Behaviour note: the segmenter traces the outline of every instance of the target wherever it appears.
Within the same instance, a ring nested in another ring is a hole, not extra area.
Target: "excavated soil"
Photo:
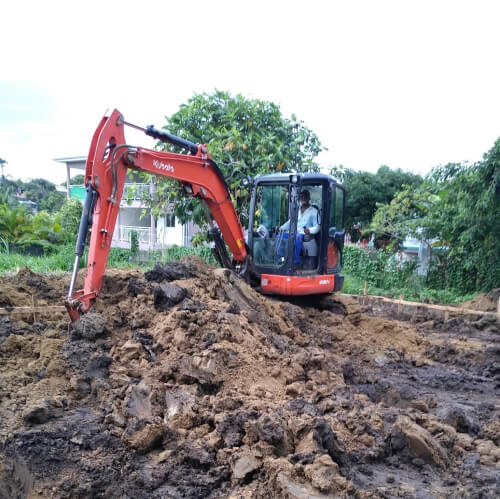
[[[463,302],[460,305],[460,307],[474,309],[484,311],[495,312],[500,298],[500,288],[496,288],[498,289],[494,289],[488,293],[482,293],[478,295],[473,299],[469,301]]]
[[[372,316],[350,297],[327,297],[292,302],[262,297],[228,270],[210,268],[199,259],[191,258],[144,274],[137,270],[108,270],[96,308],[72,328],[64,312],[0,316],[0,498],[183,498],[206,497],[212,498],[441,497],[497,497],[500,489],[500,332],[495,316],[455,318],[442,321],[416,316],[413,323]],[[0,307],[60,305],[67,291],[68,276],[49,278],[24,270],[10,278],[0,278]]]

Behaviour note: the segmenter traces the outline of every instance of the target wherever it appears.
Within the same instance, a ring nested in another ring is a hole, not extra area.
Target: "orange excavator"
[[[345,189],[331,177],[323,174],[303,173],[263,175],[242,180],[242,185],[251,190],[251,197],[247,238],[235,209],[228,187],[220,170],[208,153],[207,145],[199,145],[150,126],[143,128],[126,122],[117,109],[102,118],[93,136],[85,170],[86,195],[76,244],[74,265],[66,305],[70,318],[74,322],[91,308],[99,294],[107,262],[128,169],[176,179],[181,183],[185,194],[200,199],[209,224],[209,234],[213,244],[213,252],[220,265],[232,269],[267,294],[292,295],[325,294],[342,289],[343,277],[340,273],[344,240]],[[185,149],[187,153],[160,152],[126,144],[124,130],[125,125],[137,129],[158,140]],[[74,291],[78,270],[90,228],[90,241],[84,286],[81,290]]]

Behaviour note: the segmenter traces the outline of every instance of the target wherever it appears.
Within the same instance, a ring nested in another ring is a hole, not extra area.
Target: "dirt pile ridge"
[[[500,296],[500,288],[495,289],[487,293],[481,293],[471,300],[460,303],[459,305],[461,308],[472,309],[488,312],[496,312],[498,303]]]
[[[260,296],[229,270],[211,268],[195,257],[148,272],[108,269],[97,306],[72,329],[64,315],[17,319],[0,316],[0,497],[132,497],[136,498],[195,497],[494,497],[500,487],[500,438],[498,390],[500,386],[499,323],[425,322],[414,325],[366,315],[352,299],[343,296],[293,302]],[[5,307],[27,305],[35,293],[39,303],[59,304],[67,292],[67,277],[41,277],[24,270],[15,277],[0,279],[0,300]]]

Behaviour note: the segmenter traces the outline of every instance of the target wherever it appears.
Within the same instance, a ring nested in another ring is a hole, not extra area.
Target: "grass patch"
[[[0,252],[0,274],[15,273],[22,268],[27,267],[34,272],[39,273],[63,273],[72,270],[74,259],[74,244],[70,247],[66,245],[58,248],[56,252],[51,253],[41,256],[36,256],[26,255],[14,252]]]
[[[75,257],[74,250],[74,244],[60,245],[56,251],[42,256],[36,256],[26,255],[14,252],[0,252],[0,274],[16,273],[20,268],[27,267],[34,272],[43,274],[72,272]],[[174,246],[166,249],[139,253],[136,257],[132,258],[129,249],[111,248],[107,264],[107,268],[140,268],[144,270],[149,270],[157,263],[166,263],[178,260],[187,255],[193,255],[203,258],[208,264],[217,265],[209,247],[199,247],[193,248]],[[81,260],[80,268],[84,268],[87,256],[87,250]]]
[[[402,295],[404,300],[428,303],[454,304],[471,299],[479,293],[464,294],[453,288],[440,288],[435,285],[437,279],[432,279],[432,272],[427,276],[418,275],[417,268],[418,263],[416,260],[403,262],[398,260],[394,253],[371,249],[360,248],[353,246],[346,246],[344,250],[343,273],[345,277],[343,293],[361,295],[364,291],[364,281],[368,283],[367,293],[371,295],[386,296],[392,298],[398,298]]]
[[[390,289],[378,287],[368,282],[367,295],[384,296],[391,298],[398,298],[402,295],[404,300],[426,303],[453,305],[464,301],[473,299],[478,293],[467,294],[463,295],[452,289],[434,289],[423,286],[408,286],[389,288]],[[364,280],[352,274],[347,274],[343,272],[345,278],[342,293],[348,294],[361,295],[364,293]]]
[[[356,261],[357,266],[354,270],[353,259],[344,268],[345,279],[342,293],[359,295],[363,294],[365,279],[368,283],[368,294],[396,298],[402,295],[405,300],[429,303],[453,304],[472,299],[477,293],[462,295],[452,289],[437,289],[426,287],[424,278],[416,276],[412,273],[399,273],[397,278],[394,270],[384,271],[380,267],[381,257],[375,254],[376,258],[371,261],[365,260]],[[151,269],[157,263],[166,263],[180,260],[183,256],[192,255],[200,257],[211,265],[217,265],[210,248],[205,246],[195,247],[187,247],[173,246],[168,249],[145,252],[141,252],[134,257],[128,249],[111,248],[109,255],[107,268],[140,268],[145,271]],[[74,244],[66,244],[58,247],[56,251],[42,256],[35,256],[25,255],[13,252],[0,252],[0,274],[16,273],[20,268],[27,267],[36,273],[49,274],[60,274],[72,271],[74,260]],[[85,267],[86,253],[81,261],[81,268]]]

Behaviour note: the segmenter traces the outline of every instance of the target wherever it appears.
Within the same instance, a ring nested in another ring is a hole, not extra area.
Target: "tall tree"
[[[500,254],[499,235],[500,205],[500,137],[484,156],[483,160],[471,166],[464,164],[450,164],[434,169],[429,177],[440,197],[440,202],[428,218],[427,225],[440,228],[443,240],[449,245],[448,263],[448,280],[456,287],[464,291],[487,290],[500,286]]]
[[[389,205],[379,205],[370,227],[377,235],[389,238],[396,243],[408,235],[418,235],[429,240],[434,240],[434,245],[446,249],[446,254],[441,260],[438,274],[443,286],[457,289],[463,293],[484,290],[489,290],[500,286],[500,253],[498,224],[500,219],[500,137],[489,152],[485,153],[483,160],[473,165],[451,163],[434,169],[417,189],[407,187],[397,194]]]
[[[23,182],[21,186],[20,186],[24,191],[26,198],[37,203],[39,210],[45,210],[52,212],[58,211],[62,206],[65,200],[65,195],[62,193],[57,191],[55,184],[47,180],[41,178],[39,179],[34,179],[27,182]]]
[[[84,185],[85,175],[82,174],[78,174],[70,178],[70,185]],[[66,187],[67,185],[67,180],[66,180],[59,185]]]
[[[309,129],[293,115],[289,118],[283,117],[279,107],[273,103],[260,100],[248,99],[240,95],[232,96],[229,92],[217,91],[211,94],[204,93],[190,98],[178,111],[168,118],[165,127],[169,132],[197,143],[207,144],[209,152],[223,173],[240,216],[244,216],[249,200],[249,191],[240,186],[241,177],[275,172],[308,171],[320,171],[315,158],[323,148],[315,133]],[[175,203],[175,214],[184,222],[188,216],[200,225],[204,224],[204,217],[199,202],[190,198],[186,198],[178,183],[153,177],[153,181],[158,184],[153,204],[158,215],[167,202]],[[174,146],[161,144],[163,150],[178,151]]]
[[[349,169],[345,170],[344,175],[344,185],[346,189],[346,228],[351,231],[353,227],[358,224],[365,228],[368,227],[375,213],[378,204],[389,204],[394,197],[405,185],[414,188],[421,184],[423,180],[421,176],[409,172],[405,172],[400,169],[390,169],[388,166],[382,165],[375,174],[364,172],[359,172]]]
[[[65,200],[65,196],[63,193],[56,191],[56,185],[47,180],[41,178],[39,179],[35,179],[24,182],[21,180],[13,180],[5,179],[3,185],[5,188],[9,188],[15,196],[16,195],[22,194],[26,200],[36,202],[38,210],[46,210],[52,213],[56,212],[61,208]]]
[[[394,245],[398,245],[402,243],[407,236],[421,237],[426,239],[435,237],[441,234],[438,227],[429,225],[428,215],[435,210],[436,205],[439,201],[439,196],[435,195],[427,184],[422,184],[419,188],[415,189],[405,185],[403,189],[396,194],[389,204],[379,204],[370,224],[370,230],[375,236],[376,241],[381,240],[389,241]]]

